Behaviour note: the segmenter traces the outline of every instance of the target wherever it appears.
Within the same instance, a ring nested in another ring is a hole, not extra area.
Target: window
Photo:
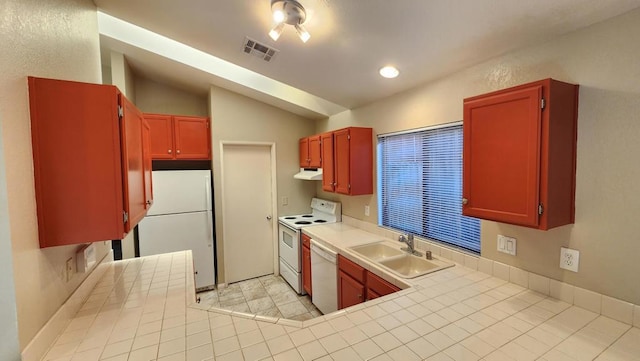
[[[461,123],[378,136],[378,185],[379,223],[384,226],[407,232],[467,249],[480,253],[480,223],[478,219],[462,216],[462,145],[463,133]]]

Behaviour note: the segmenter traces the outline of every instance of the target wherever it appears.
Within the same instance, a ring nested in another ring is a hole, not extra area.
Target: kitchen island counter
[[[404,289],[398,292],[327,315],[302,322],[210,309],[195,301],[190,251],[115,262],[111,264],[80,310],[52,346],[44,360],[106,360],[113,361],[136,360],[377,360],[593,360],[640,360],[640,329],[459,264],[453,267],[412,279],[400,279],[376,268],[366,267]],[[388,239],[342,223],[304,228],[304,232],[357,262],[367,262],[346,249],[352,246],[378,241],[393,242]]]

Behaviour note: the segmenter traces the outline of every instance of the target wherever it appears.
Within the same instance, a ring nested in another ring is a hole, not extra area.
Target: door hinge
[[[128,222],[129,218],[128,213],[125,211],[123,211],[123,223],[127,224],[126,223]]]
[[[546,103],[545,99],[543,98],[541,98],[541,109],[545,109]]]
[[[124,114],[123,115],[123,110],[122,106],[118,106],[118,114],[119,118],[122,118]]]
[[[541,215],[543,214],[543,205],[541,204],[539,204],[538,209],[538,214]]]

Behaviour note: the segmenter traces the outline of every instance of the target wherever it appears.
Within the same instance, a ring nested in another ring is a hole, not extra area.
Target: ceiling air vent
[[[251,54],[264,60],[268,62],[275,56],[278,50],[267,46],[256,41],[250,38],[246,37],[244,44],[244,53]]]

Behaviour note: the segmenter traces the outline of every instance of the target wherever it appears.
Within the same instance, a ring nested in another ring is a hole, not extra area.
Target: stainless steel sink
[[[413,278],[453,266],[453,263],[443,261],[436,259],[428,260],[407,254],[396,257],[392,257],[379,261],[379,264],[404,278]]]
[[[380,242],[359,246],[351,247],[352,250],[376,262],[390,257],[403,255],[405,253],[398,248],[392,247]]]
[[[414,278],[420,276],[453,266],[453,263],[443,261],[434,257],[431,261],[411,255],[397,248],[388,245],[382,242],[377,242],[364,245],[352,247],[349,249],[369,259],[375,263],[387,269],[402,278]]]

